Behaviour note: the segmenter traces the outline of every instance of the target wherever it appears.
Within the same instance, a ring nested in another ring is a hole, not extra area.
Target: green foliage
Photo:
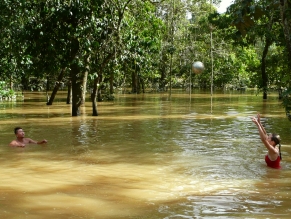
[[[239,72],[238,80],[264,91],[264,96],[267,90],[273,88],[278,89],[282,87],[289,87],[290,77],[288,73],[288,62],[290,66],[287,50],[283,49],[285,45],[280,13],[282,14],[281,7],[279,7],[278,1],[269,0],[263,1],[244,0],[242,1],[233,3],[228,9],[227,13],[220,15],[214,13],[211,17],[211,22],[219,28],[219,32],[223,34],[234,46],[239,46],[234,51],[235,55],[237,58],[236,64],[232,66]],[[242,47],[244,51],[238,48]],[[230,28],[232,25],[235,29]],[[249,52],[246,51],[247,48]]]
[[[122,37],[122,45],[119,58],[115,60],[116,62],[110,64],[115,64],[114,68],[115,76],[119,81],[125,78],[131,79],[131,75],[134,74],[141,80],[146,80],[149,78],[156,77],[156,75],[160,51],[161,45],[161,39],[164,27],[161,19],[157,18],[155,15],[155,7],[150,3],[146,1],[136,1],[126,13],[122,25],[121,35]],[[131,83],[130,79],[127,83]],[[117,84],[121,84],[118,81]]]
[[[7,88],[6,82],[4,81],[0,81],[0,101],[5,100],[12,100],[16,98],[16,92],[15,94],[14,90]]]
[[[97,88],[103,89],[110,95],[108,91],[109,87],[131,86],[135,83],[147,87],[158,87],[161,91],[170,83],[180,85],[189,80],[191,66],[194,61],[202,61],[206,67],[205,71],[199,75],[192,75],[192,79],[197,86],[209,88],[211,84],[212,72],[214,87],[222,88],[230,84],[235,86],[262,87],[261,64],[266,41],[270,42],[268,53],[265,57],[269,86],[286,87],[289,83],[287,50],[284,44],[284,34],[281,27],[279,10],[275,6],[275,0],[259,1],[244,0],[233,4],[225,14],[219,15],[210,2],[165,0],[156,2],[140,0],[74,1],[34,1],[6,0],[0,2],[0,37],[2,42],[0,46],[0,62],[1,80],[22,84],[25,89],[40,90],[43,86],[43,78],[55,80],[61,69],[66,69],[65,77],[76,76],[76,84],[81,84],[83,73],[88,72],[88,85],[91,89],[99,79]],[[30,81],[34,77],[35,82]]]

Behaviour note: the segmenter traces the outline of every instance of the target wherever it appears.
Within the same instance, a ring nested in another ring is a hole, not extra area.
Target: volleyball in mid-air
[[[192,70],[195,74],[199,74],[203,72],[205,68],[205,67],[203,63],[199,61],[195,61],[197,62],[194,62],[192,66]]]

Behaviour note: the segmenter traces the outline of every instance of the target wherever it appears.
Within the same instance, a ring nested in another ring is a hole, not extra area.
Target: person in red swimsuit
[[[273,168],[277,168],[277,169],[281,168],[280,164],[281,158],[282,160],[280,148],[281,147],[280,142],[280,136],[274,133],[272,133],[268,135],[265,130],[260,120],[260,114],[257,114],[257,117],[252,117],[252,121],[255,123],[258,128],[261,140],[265,146],[267,148],[268,152],[265,157],[265,161],[267,165],[268,166]]]

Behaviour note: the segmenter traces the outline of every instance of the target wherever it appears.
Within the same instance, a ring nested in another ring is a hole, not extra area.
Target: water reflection
[[[98,105],[100,116],[91,117],[91,104],[87,103],[82,109],[82,116],[71,118],[70,113],[70,106],[59,100],[52,106],[47,106],[41,100],[46,97],[41,94],[27,94],[29,99],[21,103],[0,103],[2,143],[0,161],[1,168],[0,211],[1,218],[79,218],[264,218],[268,217],[287,218],[290,213],[290,143],[290,125],[275,95],[265,102],[252,93],[215,93],[211,101],[209,93],[195,92],[189,102],[189,94],[179,92],[171,94],[171,101],[168,100],[168,94],[119,95],[114,102],[103,102]],[[258,112],[262,112],[267,131],[276,130],[282,137],[283,169],[278,171],[266,167],[264,160],[265,149],[260,141],[257,131],[249,118]],[[32,145],[25,148],[10,148],[6,145],[14,138],[13,129],[17,124],[24,128],[27,136],[36,139],[46,138],[50,141],[46,146]]]

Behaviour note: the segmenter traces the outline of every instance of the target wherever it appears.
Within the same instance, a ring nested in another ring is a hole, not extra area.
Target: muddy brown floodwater
[[[264,101],[252,91],[241,93],[233,91],[222,92],[216,91],[211,98],[209,92],[194,90],[191,96],[183,91],[173,91],[170,99],[168,93],[148,94],[117,94],[115,101],[98,103],[99,117],[91,117],[91,104],[89,100],[82,108],[82,115],[78,117],[71,117],[70,105],[65,104],[66,93],[60,93],[52,106],[46,106],[45,102],[46,98],[45,93],[35,92],[25,93],[24,101],[10,102],[0,102],[0,126],[1,136],[0,159],[0,219],[52,219],[100,219],[142,218],[146,219],[223,218],[291,218],[291,178],[290,163],[291,146],[290,124],[276,94],[270,94],[269,99]],[[262,114],[262,120],[268,132],[278,132],[282,139],[282,170],[267,168],[264,161],[265,149],[259,138],[257,129],[250,118],[258,112]],[[13,130],[15,126],[22,126],[27,136],[35,140],[48,139],[48,145],[30,145],[24,148],[12,148],[7,145],[14,137]]]

